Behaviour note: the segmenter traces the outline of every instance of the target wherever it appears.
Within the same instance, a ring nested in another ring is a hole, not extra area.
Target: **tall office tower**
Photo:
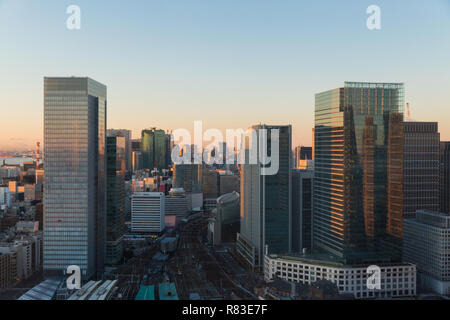
[[[80,265],[83,278],[101,277],[103,273],[105,241],[106,180],[106,118],[107,90],[106,86],[89,78],[69,77],[71,78],[44,78],[44,122],[45,160],[44,227],[44,273],[49,276],[54,275],[61,276],[68,265]]]
[[[440,136],[437,122],[404,122],[404,218],[413,217],[417,210],[423,209],[424,210],[439,211],[439,183],[440,149]]]
[[[125,154],[125,160],[126,172],[131,174],[132,170],[132,139],[131,130],[123,129],[108,129],[107,131],[107,135],[113,137],[111,136],[124,137],[125,139],[125,143],[126,147]]]
[[[281,126],[269,125],[256,125],[251,128],[256,131],[257,141],[250,142],[252,149],[257,146],[258,164],[252,164],[248,161],[241,165],[241,186],[240,190],[241,202],[241,215],[240,232],[237,236],[236,250],[242,259],[252,269],[261,269],[263,265],[263,255],[266,245],[269,253],[288,253],[291,249],[291,173],[292,166],[291,153],[292,129],[290,125]],[[260,154],[266,150],[260,150],[264,142],[259,134],[262,129],[267,129],[267,154],[271,154],[272,136],[273,130],[279,130],[279,168],[276,174],[270,175],[263,175]],[[246,153],[249,153],[249,145],[245,145]]]
[[[450,216],[443,213],[426,210],[418,210],[414,218],[407,218],[404,220],[403,259],[406,262],[415,264],[419,273],[419,280],[424,288],[432,289],[434,291],[446,295],[450,294],[450,265],[448,262],[450,259],[450,253],[449,249],[450,241]]]
[[[440,211],[444,213],[450,214],[450,142],[441,142],[440,145]]]
[[[166,134],[164,130],[159,130],[155,128],[147,129],[142,131],[141,150],[142,155],[143,159],[143,168],[152,170],[156,167],[158,170],[167,169],[167,143]]]
[[[313,249],[330,253],[347,263],[357,263],[373,259],[380,260],[383,256],[384,248],[378,244],[386,235],[388,215],[393,215],[396,211],[388,212],[388,190],[391,182],[388,175],[391,165],[399,165],[396,155],[389,155],[389,147],[391,143],[401,144],[401,140],[392,131],[396,128],[402,130],[403,96],[403,84],[391,83],[368,83],[346,82],[344,87],[316,94],[315,101],[315,160],[313,200]],[[392,206],[398,211],[402,208]]]
[[[121,262],[123,257],[123,240],[125,216],[125,184],[126,162],[126,137],[114,136],[107,136],[107,200],[106,223],[106,245],[105,264],[110,265],[115,265]],[[109,132],[107,134],[115,134]]]
[[[131,228],[132,232],[155,233],[159,233],[163,231],[165,227],[165,197],[164,193],[158,192],[137,192],[132,195],[131,207],[132,213]]]
[[[168,168],[173,165],[171,155],[174,144],[172,131],[170,131],[165,135],[166,143],[166,168]]]
[[[298,169],[302,169],[304,170],[313,168],[313,164],[312,147],[297,146],[295,149],[295,168]]]
[[[312,187],[314,174],[314,170],[309,170],[293,169],[292,172],[292,246],[292,252],[296,253],[300,253],[304,251],[304,249],[309,250],[311,249],[312,234]]]
[[[133,139],[131,143],[132,153],[132,168],[133,172],[142,169],[142,161],[141,143],[141,139]]]

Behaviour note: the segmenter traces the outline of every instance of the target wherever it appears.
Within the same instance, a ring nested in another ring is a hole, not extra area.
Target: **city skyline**
[[[438,121],[442,140],[450,140],[450,113],[448,109],[450,68],[446,62],[450,44],[450,5],[445,1],[422,3],[378,1],[382,17],[382,29],[373,31],[366,29],[366,8],[372,3],[368,1],[350,1],[345,7],[331,1],[322,1],[318,4],[287,1],[281,4],[270,1],[250,1],[235,7],[233,1],[226,3],[198,1],[186,3],[177,0],[170,3],[137,1],[133,7],[115,3],[76,1],[82,11],[81,30],[69,31],[66,26],[68,0],[55,4],[5,0],[0,2],[0,36],[8,40],[0,42],[0,79],[4,85],[0,98],[0,103],[10,119],[0,129],[0,150],[16,148],[33,149],[36,141],[43,141],[42,80],[44,76],[90,76],[109,87],[108,128],[126,128],[132,130],[133,139],[139,137],[142,129],[156,127],[167,130],[181,128],[192,129],[195,120],[202,120],[205,128],[217,128],[223,132],[228,128],[246,128],[257,123],[278,124],[291,124],[293,128],[293,145],[312,145],[314,94],[348,81],[401,82],[405,84],[405,101],[410,103],[412,120]],[[14,30],[14,41],[8,41],[11,36],[10,30]],[[89,50],[96,43],[98,50]],[[168,117],[168,112],[177,116]]]

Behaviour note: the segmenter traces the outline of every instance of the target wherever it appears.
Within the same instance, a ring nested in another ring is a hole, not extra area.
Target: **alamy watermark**
[[[369,30],[381,30],[381,9],[379,6],[375,5],[371,5],[367,8],[366,13],[371,16],[367,17],[366,25]]]
[[[220,130],[212,128],[203,132],[203,126],[202,121],[194,121],[194,137],[193,141],[189,131],[185,129],[177,129],[173,131],[173,136],[174,146],[171,155],[172,161],[175,165],[186,164],[253,164],[259,164],[261,167],[261,175],[274,175],[278,173],[279,167],[279,134],[280,130],[275,128],[268,129],[263,126],[259,126],[245,130],[241,129],[226,129],[226,140]],[[220,144],[226,141],[226,151]],[[209,142],[206,146],[203,142]]]

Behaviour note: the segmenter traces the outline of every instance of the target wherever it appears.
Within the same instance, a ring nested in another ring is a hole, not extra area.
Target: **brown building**
[[[0,289],[8,288],[12,284],[12,280],[11,275],[12,275],[11,268],[11,258],[10,254],[4,254],[0,253]]]

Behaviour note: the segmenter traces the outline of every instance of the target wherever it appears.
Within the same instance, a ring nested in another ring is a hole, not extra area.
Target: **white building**
[[[416,295],[416,267],[412,264],[378,264],[381,271],[381,289],[370,289],[366,286],[368,277],[373,273],[368,273],[367,266],[348,266],[335,262],[320,260],[316,260],[309,258],[291,257],[272,255],[265,255],[264,268],[264,276],[266,281],[271,281],[277,277],[288,281],[309,284],[322,279],[329,280],[337,285],[340,294],[352,294],[357,299],[403,297],[411,297]]]
[[[163,231],[165,227],[165,195],[161,192],[137,192],[132,195],[131,204],[131,215],[132,213],[131,226],[132,232],[147,232],[158,233]]]
[[[442,213],[424,210],[417,210],[415,218],[409,218],[404,220],[404,225],[403,230],[404,234],[403,239],[403,259],[404,261],[416,264],[419,274],[419,279],[423,287],[428,288],[438,293],[446,295],[450,294],[450,216],[446,214]]]

